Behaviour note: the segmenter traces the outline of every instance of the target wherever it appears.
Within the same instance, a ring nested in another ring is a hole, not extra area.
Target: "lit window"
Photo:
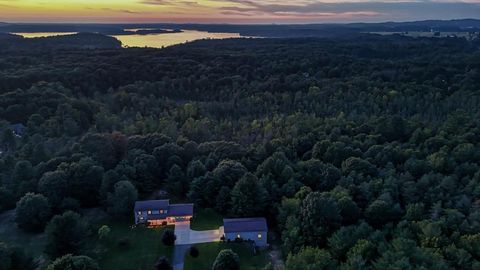
[[[260,234],[258,234],[258,238],[261,239],[262,237],[262,235]]]
[[[159,210],[159,213],[162,214],[164,213],[164,210]]]
[[[237,234],[237,238],[241,238],[240,234]]]
[[[149,210],[147,212],[149,215],[153,212]]]
[[[138,215],[141,215],[141,211],[138,211]]]

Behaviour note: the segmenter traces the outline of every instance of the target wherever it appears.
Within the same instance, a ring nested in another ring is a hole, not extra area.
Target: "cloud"
[[[139,2],[142,4],[153,5],[169,5],[173,2],[169,0],[146,0],[144,1]]]
[[[147,5],[166,6],[187,6],[185,7],[191,6],[189,7],[196,6],[203,6],[198,3],[199,2],[193,1],[184,1],[166,0],[144,0],[139,3]]]
[[[268,23],[272,22],[287,23],[358,22],[405,21],[435,19],[454,19],[469,18],[480,19],[480,0],[143,0],[103,1],[99,0],[95,10],[104,12],[105,16],[100,19],[107,21],[120,21],[124,19],[151,22],[157,21],[194,22],[242,22],[253,23],[257,22]],[[91,15],[82,3],[74,4],[74,2],[63,10],[54,9],[45,11],[51,5],[43,0],[0,0],[0,19],[10,19],[20,21],[24,19],[33,20],[42,20],[48,16],[77,20],[84,20]],[[18,3],[28,3],[28,9]],[[42,3],[42,9],[38,8],[38,3]],[[106,7],[103,11],[100,7]]]
[[[254,14],[250,14],[245,12],[227,11],[222,11],[221,13],[222,15],[233,16],[241,16],[250,17],[254,16]]]
[[[400,20],[441,18],[445,19],[456,18],[480,18],[480,0],[457,1],[447,0],[387,0],[383,1],[355,0],[346,0],[339,2],[325,0],[321,1],[309,0],[290,1],[282,0],[275,1],[243,0],[217,0],[226,4],[220,8],[223,13],[227,12],[238,15],[253,15],[257,14],[278,17],[294,17],[313,18],[332,17],[336,15],[340,17],[377,17],[389,20]]]
[[[145,12],[135,11],[126,9],[122,9],[104,8],[86,7],[85,8],[85,9],[90,10],[96,10],[112,12],[118,13],[131,14],[141,14]]]
[[[133,10],[120,9],[104,8],[103,8],[100,10],[107,11],[116,12],[120,13],[133,14],[140,14],[143,12],[131,11]]]

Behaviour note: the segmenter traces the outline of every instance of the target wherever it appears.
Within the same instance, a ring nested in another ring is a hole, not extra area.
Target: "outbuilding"
[[[234,219],[224,219],[224,234],[225,240],[229,241],[242,240],[250,240],[254,242],[257,246],[262,247],[267,246],[267,238],[268,230],[267,223],[265,218],[236,218]]]

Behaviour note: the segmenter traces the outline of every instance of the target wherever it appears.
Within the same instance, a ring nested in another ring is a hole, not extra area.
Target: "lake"
[[[212,33],[203,31],[189,30],[183,30],[182,32],[176,33],[149,34],[147,35],[111,35],[121,41],[124,47],[145,47],[160,48],[193,41],[203,39],[217,39],[238,38],[242,38],[239,33]],[[74,34],[76,33],[48,32],[41,33],[13,33],[27,38],[44,37],[62,35]],[[126,31],[139,30],[137,29],[124,29]]]
[[[187,30],[183,30],[183,32],[177,33],[152,34],[144,35],[114,35],[114,37],[121,41],[123,46],[128,47],[147,47],[160,48],[197,40],[204,39],[216,39],[237,38],[241,38],[240,34],[236,33],[212,33],[203,31]]]
[[[25,38],[31,38],[48,37],[52,36],[69,35],[78,33],[76,32],[36,32],[32,33],[22,32],[18,32],[14,33],[10,33],[13,34],[22,36]]]

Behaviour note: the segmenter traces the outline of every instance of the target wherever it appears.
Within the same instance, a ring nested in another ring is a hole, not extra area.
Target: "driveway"
[[[214,230],[198,231],[190,230],[190,238],[189,240],[190,244],[204,243],[215,242],[219,242],[221,237],[223,234],[223,227],[220,228],[222,229]]]
[[[180,222],[175,223],[175,227],[174,232],[176,237],[173,260],[173,270],[183,270],[185,254],[188,250],[193,244],[205,243],[214,242],[219,242],[221,237],[224,232],[223,227],[221,227],[217,230],[196,231],[190,229],[190,221]]]
[[[191,246],[192,245],[175,245],[174,250],[173,256],[173,260],[172,267],[173,265],[173,270],[183,270],[184,268],[184,263],[185,255],[188,250]]]
[[[182,222],[180,223],[175,223],[175,234],[177,237],[175,244],[178,245],[196,244],[203,243],[215,242],[219,242],[221,237],[223,234],[223,227],[218,228],[220,229],[214,230],[196,231],[190,229],[190,222]]]
[[[190,222],[188,221],[186,222],[176,222],[175,225],[174,232],[177,238],[176,237],[175,245],[181,245],[190,244],[190,240],[189,242],[191,230],[190,229]]]

